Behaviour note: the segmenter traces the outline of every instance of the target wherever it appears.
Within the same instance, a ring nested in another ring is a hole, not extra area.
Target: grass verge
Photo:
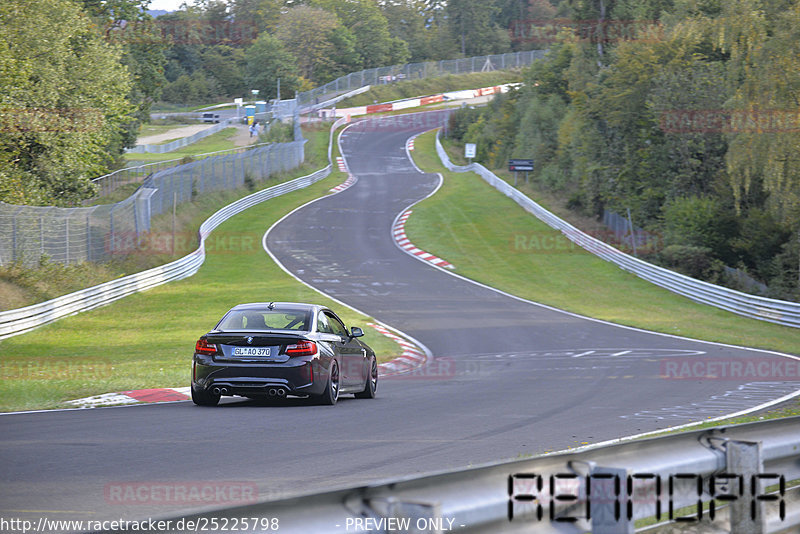
[[[61,320],[30,333],[2,341],[3,361],[0,370],[0,410],[7,411],[62,407],[66,400],[107,392],[146,388],[188,385],[190,359],[194,342],[205,332],[234,304],[255,301],[305,301],[328,305],[339,312],[347,324],[363,325],[372,319],[343,308],[287,275],[268,256],[261,247],[261,235],[278,219],[301,204],[325,194],[332,187],[344,181],[346,175],[337,171],[326,179],[308,188],[285,195],[253,207],[226,222],[212,233],[210,243],[230,245],[212,247],[202,268],[192,277],[127,297],[108,306]],[[384,361],[399,354],[399,348],[394,342],[370,328],[365,328],[365,340]]]
[[[487,86],[518,82],[522,79],[519,70],[506,70],[456,75],[445,75],[439,77],[404,81],[381,85],[373,85],[370,90],[337,103],[337,108],[360,106],[403,99],[411,98],[443,92],[478,88]]]
[[[654,331],[706,340],[800,354],[800,337],[795,329],[746,318],[709,306],[702,305],[651,284],[600,259],[573,245],[556,230],[551,229],[472,173],[448,173],[437,158],[434,145],[435,133],[429,132],[417,138],[414,157],[420,167],[429,172],[441,172],[446,179],[439,192],[416,207],[406,226],[409,237],[417,245],[452,262],[459,274],[525,298],[591,317]]]

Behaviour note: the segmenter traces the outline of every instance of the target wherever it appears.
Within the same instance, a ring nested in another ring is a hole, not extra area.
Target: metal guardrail
[[[124,297],[162,284],[191,276],[200,268],[205,258],[205,241],[212,230],[228,219],[250,207],[275,197],[304,188],[328,176],[331,171],[331,148],[329,145],[329,165],[314,173],[254,193],[232,203],[219,210],[202,223],[199,230],[200,243],[195,251],[173,262],[86,289],[58,297],[42,303],[0,313],[0,340],[24,333],[62,318],[102,306]],[[330,135],[332,140],[333,133],[344,121],[340,120],[332,126]]]
[[[325,105],[332,99],[343,94],[368,85],[378,85],[404,80],[429,78],[451,74],[460,74],[517,68],[527,66],[539,59],[544,58],[546,50],[532,50],[502,54],[397,65],[364,70],[343,76],[324,85],[298,94],[295,103],[302,113],[310,112]],[[292,114],[291,109],[283,112],[283,114]]]
[[[545,209],[515,188],[478,163],[465,166],[453,165],[441,144],[437,132],[436,149],[443,164],[449,169],[456,172],[475,172],[491,185],[551,227],[560,230],[568,239],[591,253],[659,286],[698,302],[710,305],[744,316],[796,328],[800,327],[800,303],[779,300],[748,294],[692,278],[652,264],[629,255],[583,232]]]
[[[496,532],[621,534],[634,532],[636,520],[675,521],[697,533],[692,527],[715,525],[735,534],[753,533],[796,532],[800,521],[800,493],[797,488],[787,490],[785,483],[800,478],[800,417],[686,432],[649,439],[630,440],[540,456],[527,460],[497,463],[469,469],[358,486],[328,492],[171,518],[173,526],[180,520],[187,531],[196,523],[211,525],[248,517],[257,532],[256,520],[276,520],[281,533],[362,532]],[[705,503],[702,522],[698,520],[697,502]],[[715,507],[714,516],[709,521],[709,504]],[[779,486],[770,494],[765,490],[771,486]]]

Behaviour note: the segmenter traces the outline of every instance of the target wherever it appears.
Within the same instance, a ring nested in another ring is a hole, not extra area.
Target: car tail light
[[[296,344],[287,345],[285,352],[288,356],[309,356],[313,355],[317,353],[317,347],[316,343],[309,341],[301,341]]]
[[[200,354],[207,355],[212,355],[217,354],[218,350],[216,344],[209,344],[205,338],[200,338],[197,342],[195,348],[195,352]]]

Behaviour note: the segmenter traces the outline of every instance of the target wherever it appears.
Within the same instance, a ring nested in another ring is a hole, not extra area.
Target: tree
[[[301,75],[315,83],[322,83],[358,69],[358,57],[355,51],[355,37],[341,22],[335,14],[320,8],[305,6],[290,7],[281,17],[275,35],[295,58]]]
[[[279,0],[234,0],[231,9],[233,15],[235,24],[240,25],[252,25],[260,33],[265,31],[270,32],[274,31],[280,17],[282,2]]]
[[[0,117],[0,200],[12,202],[69,204],[93,194],[91,179],[103,173],[117,154],[111,152],[109,147],[124,125],[130,121],[129,114],[133,109],[126,97],[133,86],[128,69],[121,65],[120,49],[106,42],[103,35],[72,0],[5,0],[0,6]]]
[[[350,30],[355,38],[355,49],[359,58],[359,63],[362,68],[372,68],[404,63],[409,56],[407,44],[390,34],[387,21],[377,4],[372,0],[315,0],[313,4],[335,14],[339,19],[344,27]]]
[[[499,9],[494,2],[488,2],[484,0],[451,0],[447,3],[446,10],[450,31],[457,41],[462,55],[471,56],[507,52],[510,48],[510,39],[507,29],[502,29],[496,24],[495,19],[499,14]]]
[[[429,36],[431,30],[426,28],[426,5],[424,0],[409,0],[404,2],[386,3],[381,6],[382,13],[386,19],[389,33],[395,38],[403,41],[408,46],[409,61],[414,62],[424,61],[432,57],[432,52],[430,47]]]
[[[202,61],[203,69],[207,75],[213,77],[222,94],[229,96],[242,95],[247,89],[245,81],[245,53],[244,49],[223,45],[219,45],[206,48],[202,54]],[[269,35],[265,33],[261,35]]]
[[[295,58],[285,49],[281,41],[267,33],[262,33],[246,52],[246,82],[249,89],[259,89],[261,97],[268,99],[277,97],[277,88],[279,78],[283,97],[294,94],[294,91],[298,89],[299,81]]]

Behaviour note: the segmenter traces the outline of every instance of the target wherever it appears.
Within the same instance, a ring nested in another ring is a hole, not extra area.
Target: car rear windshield
[[[217,326],[216,330],[224,331],[241,330],[253,331],[266,330],[282,330],[309,331],[311,323],[311,313],[304,310],[268,310],[232,310],[226,314]]]

